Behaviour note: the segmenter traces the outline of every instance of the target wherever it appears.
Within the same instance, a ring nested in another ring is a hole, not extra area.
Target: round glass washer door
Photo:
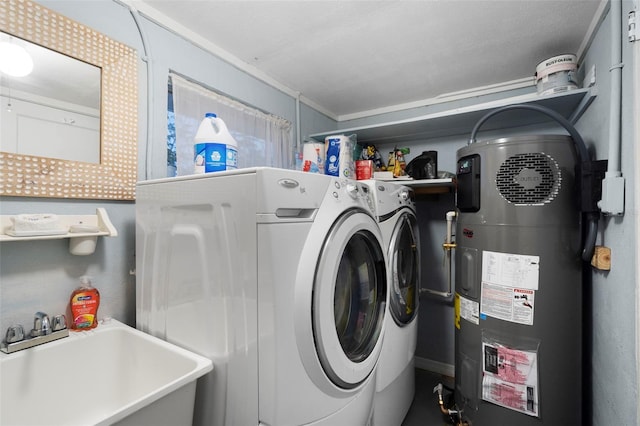
[[[335,385],[348,389],[355,387],[367,378],[374,368],[380,352],[387,293],[386,269],[379,228],[371,216],[355,211],[343,215],[332,227],[324,243],[315,277],[313,299],[313,326],[315,343],[323,370]]]
[[[415,216],[405,211],[396,223],[393,231],[389,249],[389,261],[391,277],[389,303],[389,308],[394,321],[400,326],[408,325],[416,317],[418,309],[419,267],[419,258],[417,224]]]

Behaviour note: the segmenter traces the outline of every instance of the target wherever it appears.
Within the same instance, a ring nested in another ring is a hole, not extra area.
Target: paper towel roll
[[[343,135],[333,135],[325,138],[326,156],[326,162],[325,173],[332,176],[337,176],[347,178],[355,179],[354,172],[354,165],[352,156],[353,146],[350,137]]]
[[[324,144],[320,143],[305,143],[303,146],[303,156],[302,160],[303,166],[302,170],[307,172],[318,173],[324,173],[325,153],[325,148]]]

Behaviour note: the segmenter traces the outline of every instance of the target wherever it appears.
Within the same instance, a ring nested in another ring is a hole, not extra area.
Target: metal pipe
[[[448,293],[449,297],[453,295],[452,272],[452,255],[451,250],[457,246],[453,241],[453,221],[457,216],[457,211],[450,211],[446,213],[447,230],[445,239],[445,243],[443,247],[446,252],[447,272]]]
[[[437,387],[434,387],[433,392],[438,394],[438,403],[442,414],[452,417],[457,417],[458,421],[456,422],[456,426],[471,426],[468,422],[462,420],[462,410],[455,410],[449,409],[444,406],[443,395],[443,387],[442,383],[438,383]]]
[[[457,212],[453,211],[446,212],[447,227],[446,230],[445,242],[442,246],[446,253],[444,259],[447,276],[447,286],[448,290],[446,292],[430,289],[420,289],[420,293],[426,293],[443,299],[449,302],[453,300],[452,269],[451,249],[455,248],[456,246],[455,242],[453,242],[453,219],[457,216]]]

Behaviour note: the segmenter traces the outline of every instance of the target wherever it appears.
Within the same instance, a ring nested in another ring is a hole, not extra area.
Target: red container
[[[356,160],[356,180],[362,180],[371,179],[373,172],[373,160]]]

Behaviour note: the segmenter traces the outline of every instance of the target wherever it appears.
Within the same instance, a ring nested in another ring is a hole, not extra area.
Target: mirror
[[[134,200],[137,165],[137,56],[135,50],[68,18],[28,0],[1,0],[0,8],[0,40],[22,45],[33,57],[34,66],[32,74],[25,77],[11,77],[0,73],[0,111],[2,122],[0,134],[0,195],[38,197]],[[37,77],[39,54],[79,70],[83,75],[72,76],[67,68],[61,78],[49,65],[43,76],[48,79],[45,83]],[[51,94],[55,85],[64,96]]]
[[[21,154],[95,163],[100,164],[100,68],[7,34],[0,31],[0,42],[6,47],[17,46],[25,51],[32,60],[33,70],[26,76],[14,76],[0,71],[0,151]]]

